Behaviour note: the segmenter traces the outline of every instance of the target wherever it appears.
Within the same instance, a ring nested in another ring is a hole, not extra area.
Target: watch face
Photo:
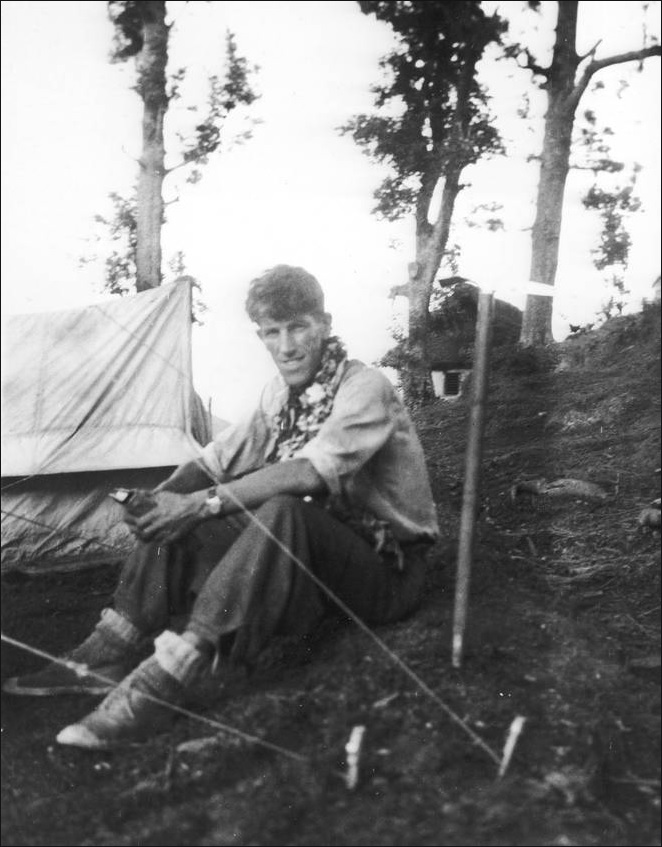
[[[220,514],[221,509],[222,505],[220,498],[216,495],[211,497],[206,500],[206,504],[209,511],[212,515],[216,515]]]

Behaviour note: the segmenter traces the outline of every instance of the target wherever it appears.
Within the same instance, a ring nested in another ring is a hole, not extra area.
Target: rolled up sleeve
[[[203,448],[201,459],[215,480],[224,481],[233,479],[263,467],[265,463],[265,457],[272,445],[274,436],[272,423],[275,412],[283,402],[283,388],[278,380],[273,380],[263,391],[258,408],[245,418],[221,431],[213,441]]]
[[[395,422],[392,386],[382,374],[376,371],[364,370],[348,379],[339,389],[334,402],[332,413],[323,424],[316,436],[291,458],[307,458],[325,482],[331,494],[338,495],[342,492],[344,479],[350,478],[370,460],[388,440],[393,433]]]

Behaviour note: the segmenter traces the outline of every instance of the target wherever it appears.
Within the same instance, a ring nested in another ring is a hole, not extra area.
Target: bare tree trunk
[[[137,57],[137,67],[139,76],[138,89],[144,105],[142,127],[143,142],[137,192],[137,243],[136,260],[137,272],[136,289],[141,291],[159,286],[161,282],[161,232],[164,208],[162,192],[162,186],[165,175],[164,117],[168,106],[168,99],[166,91],[166,69],[168,54],[168,27],[165,22],[165,0],[144,0],[139,4],[143,21],[143,47]]]
[[[537,193],[536,214],[532,232],[532,253],[529,280],[550,286],[550,296],[554,285],[558,261],[564,194],[569,165],[572,130],[576,105],[571,104],[570,95],[573,91],[576,70],[580,60],[574,48],[575,43],[578,2],[568,0],[558,3],[558,18],[552,63],[546,75],[548,79],[547,92],[548,107],[546,116],[540,175]],[[519,342],[526,346],[538,346],[552,341],[552,297],[528,293]]]
[[[573,119],[564,114],[563,103],[556,104],[557,114],[550,114],[555,107],[551,107],[546,124],[536,214],[532,234],[532,253],[529,280],[550,286],[550,296],[528,293],[520,341],[527,346],[543,345],[553,340],[552,331],[552,311],[553,299],[551,295],[555,280],[558,262],[565,185],[568,173]]]
[[[525,346],[543,345],[553,340],[552,331],[553,290],[557,269],[565,187],[569,168],[572,133],[577,106],[593,75],[604,67],[661,55],[659,45],[598,60],[592,58],[598,45],[586,56],[579,56],[575,51],[578,4],[577,0],[560,0],[552,62],[547,70],[530,63],[531,68],[546,77],[546,87],[548,100],[539,184],[537,193],[536,212],[532,233],[531,281],[549,286],[550,296],[527,295],[519,343]],[[577,80],[577,71],[580,64],[589,57],[591,58]]]
[[[405,381],[405,390],[409,399],[423,401],[433,396],[427,350],[427,343],[429,328],[429,306],[432,289],[448,240],[454,205],[459,189],[460,169],[446,174],[439,212],[434,226],[428,223],[427,216],[431,199],[438,176],[429,179],[427,186],[422,189],[417,208],[416,261],[409,264],[409,277],[408,296],[409,302],[408,345],[410,365]]]
[[[410,399],[424,401],[433,397],[433,392],[427,350],[429,330],[429,304],[435,278],[448,243],[455,202],[460,189],[460,177],[464,168],[472,159],[472,143],[470,139],[470,93],[476,65],[484,48],[478,44],[467,54],[458,80],[451,143],[455,152],[442,170],[441,164],[425,176],[418,196],[416,210],[416,261],[409,266],[409,348],[411,369],[405,382],[405,391]],[[444,181],[439,211],[433,225],[429,224],[428,217],[432,198],[438,182],[443,175]]]

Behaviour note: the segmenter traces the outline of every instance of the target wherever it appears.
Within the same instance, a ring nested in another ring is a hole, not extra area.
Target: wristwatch
[[[215,488],[213,487],[208,490],[204,506],[205,504],[206,515],[210,517],[221,517],[223,512],[224,501],[218,494]]]

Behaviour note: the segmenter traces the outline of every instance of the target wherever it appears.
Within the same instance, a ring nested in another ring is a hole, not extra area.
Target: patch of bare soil
[[[468,407],[466,400],[437,403],[417,412],[443,528],[424,604],[413,617],[376,633],[432,690],[444,706],[416,686],[388,656],[350,622],[332,619],[315,640],[275,643],[250,676],[228,670],[199,689],[199,713],[295,753],[296,759],[188,718],[179,719],[172,731],[141,746],[102,755],[58,748],[53,739],[60,728],[86,712],[93,702],[73,697],[35,699],[2,697],[2,844],[19,845],[660,845],[660,534],[637,525],[638,512],[659,494],[660,416],[659,309],[651,307],[639,316],[621,319],[539,355],[495,356],[485,443],[483,483],[464,659],[460,670],[450,666],[454,571]],[[50,652],[60,652],[84,637],[112,593],[115,571],[109,568],[74,574],[3,579],[3,633]],[[519,715],[527,719],[506,775],[497,780],[497,764],[448,713],[449,709],[500,756],[510,723]],[[538,482],[572,478],[600,486],[607,497],[544,496]],[[366,726],[357,788],[348,791],[344,747],[354,725]],[[2,678],[40,666],[42,660],[3,643]],[[215,743],[179,745],[212,736]]]

